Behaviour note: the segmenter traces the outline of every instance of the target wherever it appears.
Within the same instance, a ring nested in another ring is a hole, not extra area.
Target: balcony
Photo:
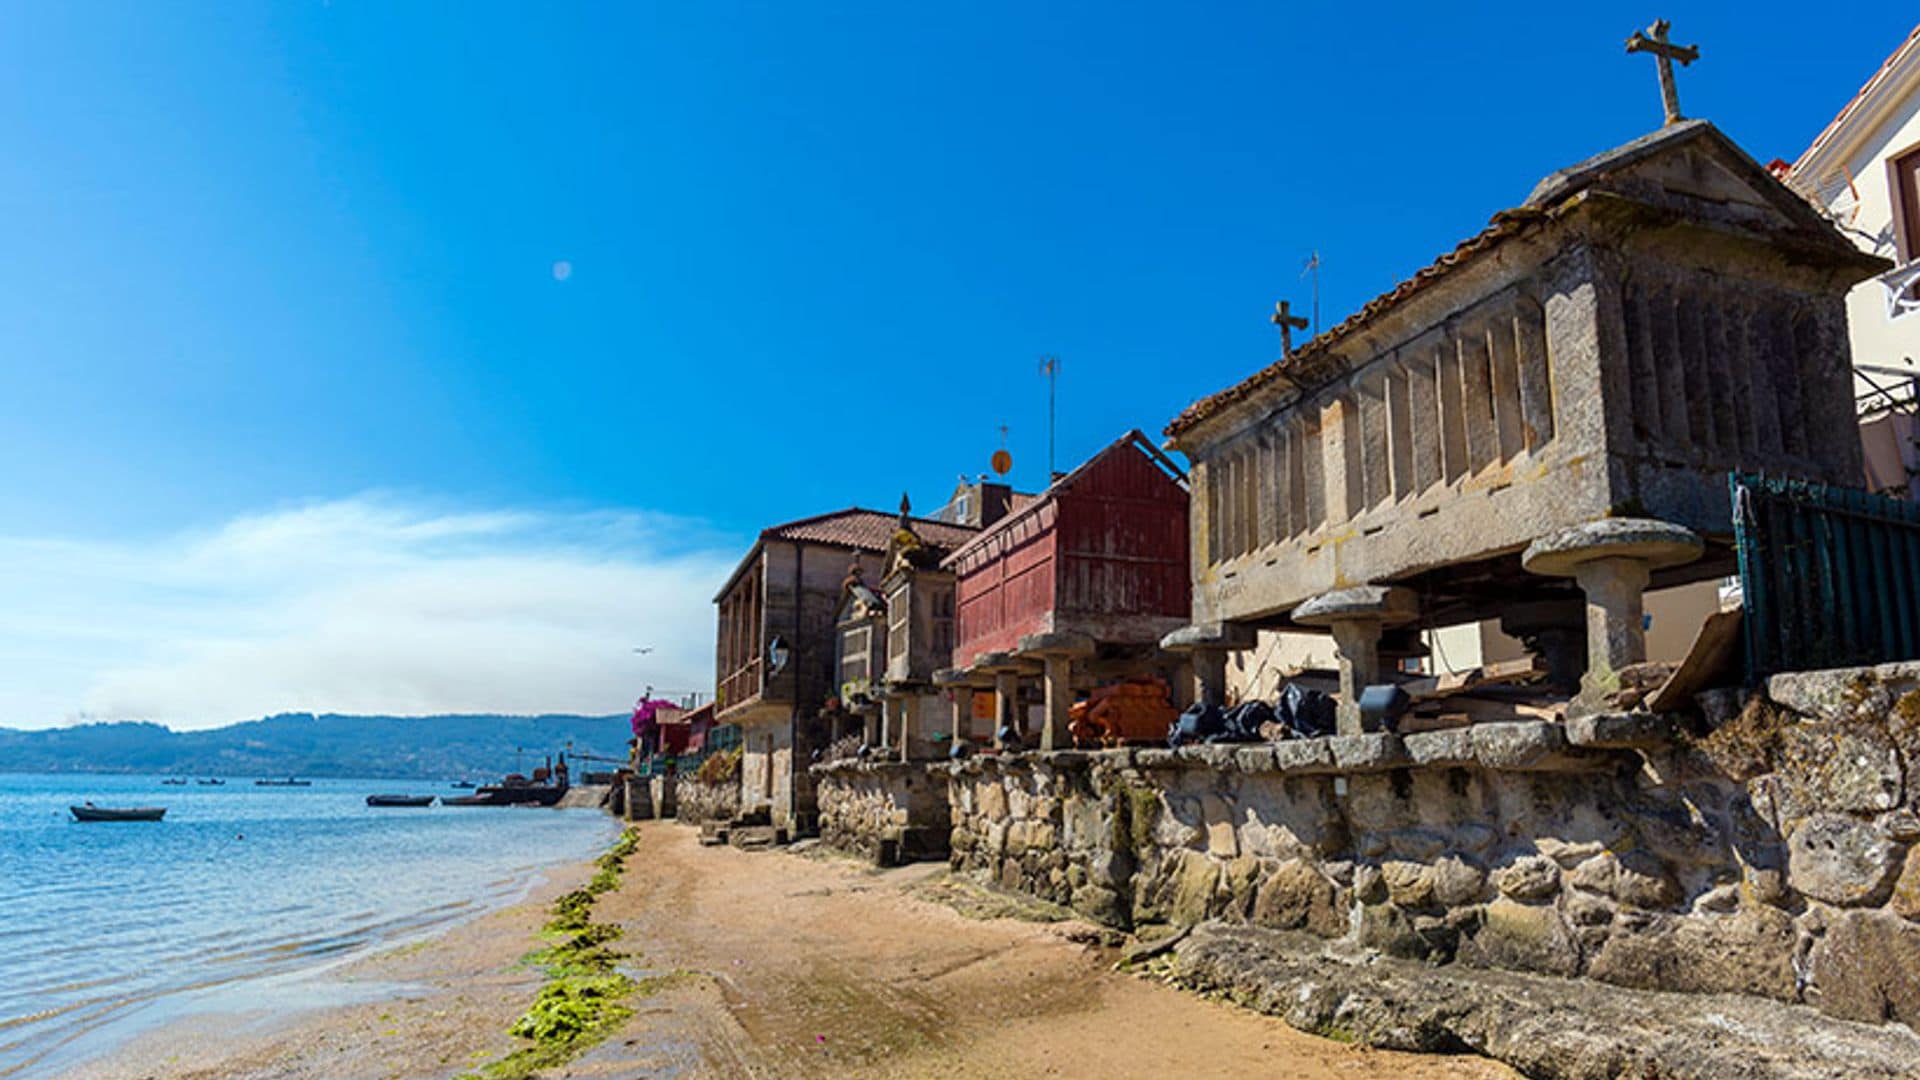
[[[756,656],[719,680],[717,705],[718,715],[726,715],[755,702],[760,698],[763,688],[763,659]]]

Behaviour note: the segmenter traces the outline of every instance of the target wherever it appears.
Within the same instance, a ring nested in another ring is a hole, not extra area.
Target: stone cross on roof
[[[1683,118],[1680,112],[1672,62],[1678,60],[1684,67],[1700,57],[1698,46],[1677,46],[1668,42],[1669,21],[1662,19],[1655,22],[1645,31],[1636,31],[1626,40],[1626,50],[1630,53],[1643,52],[1653,54],[1656,58],[1666,124],[1674,124]]]
[[[1283,356],[1292,355],[1291,332],[1296,329],[1305,330],[1309,325],[1309,320],[1291,314],[1289,301],[1283,300],[1276,304],[1275,313],[1271,318],[1272,322],[1280,328],[1283,346]]]

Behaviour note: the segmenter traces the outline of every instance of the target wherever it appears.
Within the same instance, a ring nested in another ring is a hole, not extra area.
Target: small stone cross
[[[1277,303],[1271,321],[1280,328],[1283,345],[1283,356],[1291,355],[1293,351],[1291,343],[1291,332],[1296,329],[1305,330],[1309,325],[1309,320],[1291,314],[1289,301],[1283,300]]]
[[[1636,31],[1626,40],[1626,49],[1629,53],[1644,52],[1653,54],[1657,59],[1658,76],[1665,115],[1665,123],[1670,125],[1679,122],[1683,118],[1680,112],[1672,62],[1677,59],[1684,67],[1700,57],[1698,46],[1679,46],[1668,43],[1670,22],[1664,19],[1655,21],[1646,31]]]

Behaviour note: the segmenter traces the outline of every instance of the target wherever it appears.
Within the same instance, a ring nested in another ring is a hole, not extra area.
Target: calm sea
[[[369,809],[363,799],[370,793],[459,794],[440,782],[317,780],[308,788],[264,788],[230,776],[224,786],[166,786],[156,777],[0,774],[0,1076],[42,1075],[100,1054],[144,1028],[196,1009],[309,1003],[316,970],[413,937],[517,898],[545,867],[592,857],[608,844],[618,827],[607,815],[595,811],[504,808]],[[66,808],[89,799],[102,806],[166,806],[169,812],[160,823],[77,824]]]

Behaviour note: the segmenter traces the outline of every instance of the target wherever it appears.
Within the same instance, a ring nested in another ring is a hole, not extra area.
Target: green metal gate
[[[1780,478],[1736,473],[1729,476],[1739,571],[1745,606],[1744,625],[1748,678],[1754,682],[1776,672],[1862,665],[1920,657],[1920,504],[1851,489]]]

